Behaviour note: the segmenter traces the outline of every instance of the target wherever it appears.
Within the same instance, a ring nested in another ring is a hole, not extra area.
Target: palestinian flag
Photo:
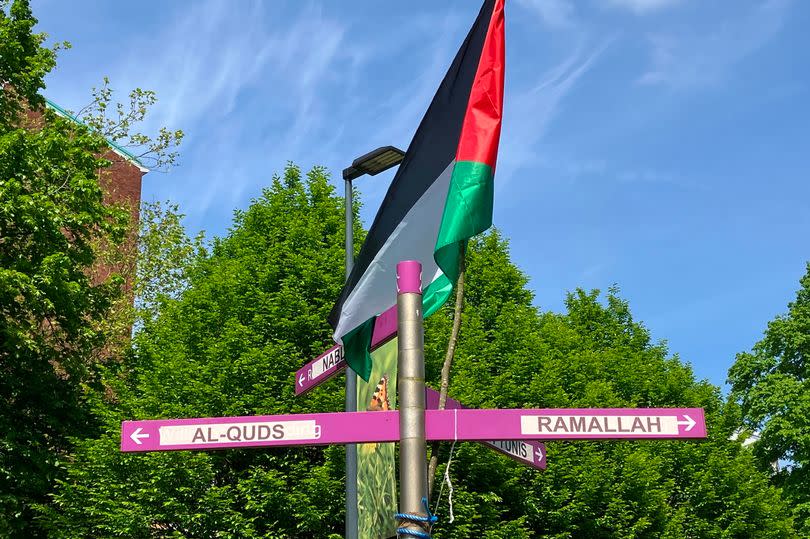
[[[486,0],[475,22],[458,52],[419,126],[382,203],[347,281],[329,317],[336,341],[343,343],[347,363],[367,382],[371,369],[371,359],[368,352],[375,316],[396,304],[396,264],[403,260],[419,260],[423,266],[423,300],[425,316],[429,316],[443,305],[450,295],[459,273],[460,258],[469,238],[487,229],[492,224],[494,172],[501,126],[504,80],[504,0]]]

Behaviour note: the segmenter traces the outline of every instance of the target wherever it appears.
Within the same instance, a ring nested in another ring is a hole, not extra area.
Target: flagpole
[[[364,175],[376,175],[397,165],[403,160],[405,152],[393,146],[382,146],[353,160],[352,164],[342,171],[345,189],[344,201],[345,209],[345,278],[347,283],[354,265],[353,240],[353,180]],[[349,443],[346,447],[346,458],[345,469],[346,475],[345,496],[346,500],[345,537],[349,539],[358,539],[358,526],[357,459],[357,446]],[[350,368],[346,368],[345,397],[345,412],[354,412],[357,408],[357,374]]]
[[[347,444],[345,468],[346,477],[345,496],[345,508],[346,512],[345,525],[345,539],[357,539],[358,535],[357,463],[357,444]],[[353,244],[353,203],[352,180],[344,177],[345,189],[345,277],[347,281],[352,270],[354,261]],[[357,407],[357,376],[352,369],[346,368],[345,397],[345,412],[355,412]]]

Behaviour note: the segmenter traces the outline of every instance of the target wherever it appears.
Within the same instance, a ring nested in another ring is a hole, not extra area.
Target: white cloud
[[[518,0],[519,5],[534,12],[539,16],[546,26],[557,29],[571,27],[574,23],[574,8],[570,0]]]
[[[614,7],[625,9],[627,9],[638,15],[642,15],[670,7],[681,2],[683,0],[608,0],[608,3]]]
[[[546,73],[530,88],[516,94],[506,96],[505,114],[498,168],[498,179],[496,185],[499,190],[507,184],[513,174],[523,165],[544,160],[539,144],[553,120],[561,110],[563,101],[576,84],[593,66],[613,40],[609,39],[586,51],[584,45],[578,46],[572,53]]]
[[[336,93],[358,68],[362,53],[355,44],[346,42],[346,23],[325,15],[318,5],[303,5],[293,13],[281,13],[281,5],[256,2],[241,4],[239,10],[222,0],[208,0],[171,13],[157,35],[139,38],[130,48],[131,55],[119,65],[120,72],[112,77],[118,87],[140,86],[156,90],[159,101],[146,127],[166,126],[186,130],[181,174],[161,190],[167,195],[181,202],[188,212],[203,215],[213,207],[230,208],[243,205],[246,196],[256,196],[259,186],[267,183],[272,172],[281,169],[288,159],[301,159],[302,155],[329,142],[335,130],[328,125]]]
[[[680,89],[686,89],[717,84],[727,76],[731,68],[767,43],[781,28],[785,20],[790,0],[769,0],[758,5],[753,9],[713,25],[713,30],[704,34],[691,33],[683,34],[655,33],[648,36],[651,48],[651,67],[638,79],[641,84],[660,85]]]

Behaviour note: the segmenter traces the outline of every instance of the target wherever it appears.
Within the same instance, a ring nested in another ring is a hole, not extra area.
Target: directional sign
[[[295,394],[298,395],[305,393],[321,383],[326,381],[346,367],[346,363],[343,357],[343,351],[341,345],[335,345],[318,357],[307,364],[296,372]]]
[[[343,353],[341,345],[335,345],[297,371],[295,377],[295,396],[301,395],[328,380],[338,373],[345,369],[347,365],[343,357]],[[385,343],[397,333],[397,314],[396,305],[376,317],[372,337],[371,346],[372,350]]]
[[[200,450],[239,447],[336,444],[399,441],[399,411],[359,412],[162,420],[126,421],[122,424],[121,450],[129,452],[138,451]],[[425,410],[427,440],[468,440],[472,441],[553,439],[557,440],[608,439],[706,438],[704,411],[698,408],[678,409],[539,409],[479,410],[471,409]]]
[[[428,439],[459,440],[532,439],[551,440],[561,440],[702,438],[707,437],[703,408],[644,408],[639,409],[510,409],[506,410],[490,409],[477,410],[473,409],[435,410],[426,412]]]
[[[396,441],[400,438],[397,412],[353,412],[349,413],[332,413],[185,419],[130,421],[122,422],[121,450],[127,452],[149,451],[200,450],[247,447],[338,444],[389,441]]]
[[[545,445],[541,442],[535,441],[513,440],[498,440],[496,441],[486,441],[481,443],[518,461],[538,469],[546,469],[547,465],[546,458],[546,450]],[[439,403],[440,393],[426,386],[426,409],[437,409]],[[464,409],[466,407],[454,399],[447,397],[445,404],[445,409]]]

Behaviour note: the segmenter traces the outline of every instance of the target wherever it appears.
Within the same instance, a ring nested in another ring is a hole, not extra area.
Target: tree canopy
[[[462,315],[462,328],[448,393],[470,407],[705,407],[710,438],[705,441],[547,442],[548,467],[545,473],[526,468],[478,444],[457,445],[451,466],[455,523],[442,519],[436,537],[654,537],[671,538],[694,537],[796,537],[778,490],[768,486],[766,475],[756,472],[751,454],[729,438],[739,420],[734,407],[726,407],[717,387],[694,378],[691,368],[676,356],[669,356],[665,344],[653,342],[647,329],[633,318],[629,306],[614,288],[605,295],[578,290],[568,294],[566,313],[543,312],[534,306],[526,277],[509,260],[508,244],[496,231],[472,242],[469,251],[466,286],[468,291]],[[443,318],[428,320],[428,376],[437,384],[450,324],[449,310]],[[450,510],[445,498],[439,511],[445,516]],[[441,461],[448,461],[445,447]]]
[[[752,446],[760,468],[771,473],[774,484],[783,488],[786,498],[793,503],[798,528],[806,535],[810,535],[810,262],[795,298],[788,306],[788,312],[769,322],[763,338],[753,346],[752,351],[738,354],[735,363],[729,372],[729,380],[732,385],[732,396],[740,403],[748,434],[756,434],[758,439]]]
[[[331,332],[325,319],[342,284],[343,220],[342,198],[336,196],[322,168],[305,174],[291,165],[244,211],[237,211],[229,234],[214,241],[210,252],[163,269],[172,274],[180,268],[188,279],[187,289],[176,299],[164,295],[155,319],[145,318],[129,357],[121,363],[108,366],[103,377],[110,390],[97,401],[97,413],[104,418],[107,431],[99,438],[88,438],[78,443],[76,457],[56,495],[56,508],[47,512],[45,519],[54,537],[150,537],[162,534],[181,537],[322,537],[343,531],[343,450],[339,447],[197,453],[121,454],[118,448],[120,421],[125,418],[245,415],[341,410],[343,401],[337,380],[301,400],[293,396],[293,378],[296,368],[329,346]]]
[[[96,410],[107,428],[101,436],[82,439],[45,519],[55,537],[322,537],[343,532],[343,450],[337,446],[122,455],[117,448],[121,419],[337,411],[342,406],[342,383],[336,379],[300,398],[293,397],[293,371],[330,345],[330,331],[325,317],[342,284],[342,205],[324,171],[316,168],[305,175],[292,165],[244,211],[238,211],[228,235],[214,241],[211,252],[190,260],[186,291],[161,303],[157,316],[145,322],[126,361],[105,367],[106,394],[98,397]],[[725,405],[717,387],[695,380],[690,368],[653,340],[614,289],[608,293],[576,291],[569,296],[567,313],[544,312],[534,306],[525,276],[510,262],[507,242],[495,231],[470,243],[466,300],[450,395],[473,407],[702,406],[708,411],[709,441],[591,442],[549,443],[548,471],[536,472],[476,444],[457,444],[451,467],[455,521],[449,524],[447,497],[441,499],[436,537],[767,537],[795,537],[786,505],[740,443],[728,439],[740,420],[735,407]],[[436,387],[452,318],[449,306],[428,320],[426,332],[427,375]],[[449,444],[442,447],[440,473],[447,464]]]
[[[37,23],[27,0],[0,1],[0,408],[0,536],[34,537],[41,534],[34,520],[38,505],[48,504],[49,494],[71,451],[70,437],[94,435],[97,425],[85,401],[89,390],[97,381],[100,361],[119,358],[131,328],[131,296],[127,293],[122,269],[100,263],[114,260],[120,262],[134,238],[131,208],[106,202],[102,187],[108,176],[110,142],[106,137],[143,144],[145,157],[153,157],[158,164],[171,165],[174,161],[173,150],[182,137],[182,132],[162,131],[155,140],[136,131],[155,95],[138,89],[128,106],[112,106],[112,93],[95,93],[81,121],[47,107],[41,93],[46,75],[56,66],[56,51],[69,45],[65,43],[49,48],[43,46],[46,35],[32,31]],[[126,116],[113,133],[100,121],[109,105]]]
[[[88,417],[82,404],[82,385],[92,379],[93,355],[104,343],[103,319],[120,291],[121,279],[114,277],[95,284],[90,274],[100,242],[114,247],[122,243],[128,221],[128,212],[104,204],[97,177],[109,163],[100,157],[106,145],[103,137],[44,108],[37,92],[44,86],[42,79],[54,64],[54,51],[42,48],[43,34],[30,34],[35,21],[26,2],[0,5],[0,175],[0,405],[0,516],[0,535],[27,533],[34,505],[45,501],[59,466],[69,451],[68,437],[87,430]],[[28,111],[39,112],[39,116],[29,116]]]

